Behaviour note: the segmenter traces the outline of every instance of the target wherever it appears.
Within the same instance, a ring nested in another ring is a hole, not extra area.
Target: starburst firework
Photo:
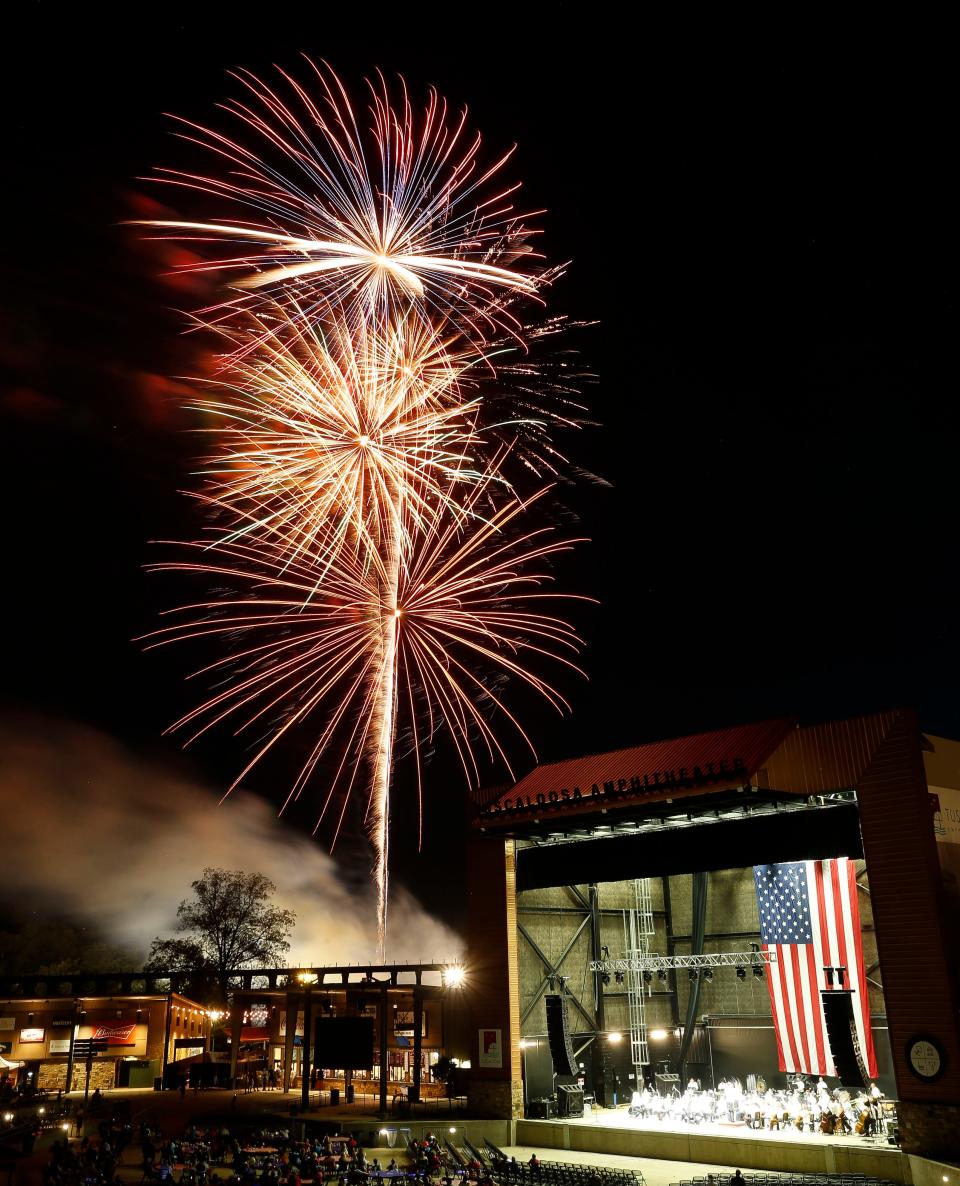
[[[266,728],[237,783],[294,727],[314,728],[310,751],[286,802],[299,797],[324,763],[333,763],[317,826],[337,803],[336,835],[350,794],[363,782],[368,796],[367,821],[374,848],[381,953],[386,928],[390,795],[398,720],[408,718],[420,781],[419,750],[445,722],[471,783],[480,779],[476,745],[510,766],[492,720],[504,718],[530,743],[501,690],[481,673],[486,665],[565,709],[564,697],[534,671],[544,658],[570,666],[579,642],[568,623],[546,611],[544,560],[568,548],[543,529],[523,530],[520,520],[545,491],[525,499],[514,491],[505,466],[515,456],[527,471],[557,475],[564,463],[551,438],[551,427],[578,424],[581,410],[568,373],[551,382],[549,400],[525,343],[557,332],[557,320],[525,329],[514,308],[557,274],[533,267],[528,220],[513,209],[510,187],[483,196],[507,158],[481,170],[479,144],[433,91],[423,112],[415,114],[404,85],[397,105],[381,75],[369,89],[370,128],[362,129],[341,83],[328,67],[311,65],[319,96],[281,70],[290,101],[246,71],[238,73],[251,98],[225,107],[255,138],[256,147],[191,123],[185,135],[228,164],[227,173],[164,171],[162,179],[255,212],[257,219],[153,222],[176,236],[239,243],[240,252],[189,266],[221,273],[233,293],[194,318],[222,343],[221,366],[194,401],[215,441],[197,497],[213,512],[209,539],[192,545],[193,558],[157,567],[215,575],[242,592],[184,607],[177,624],[158,631],[150,644],[210,637],[244,641],[202,671],[228,681],[174,727],[191,729],[190,740],[227,721],[242,735]]]

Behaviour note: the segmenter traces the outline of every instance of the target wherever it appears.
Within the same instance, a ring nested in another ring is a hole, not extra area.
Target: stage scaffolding
[[[642,1084],[644,1080],[643,1068],[650,1064],[646,1018],[645,987],[642,977],[642,961],[648,956],[650,937],[655,934],[654,918],[648,878],[634,880],[634,908],[624,912],[624,934],[627,964],[626,972],[631,1053],[636,1085]]]

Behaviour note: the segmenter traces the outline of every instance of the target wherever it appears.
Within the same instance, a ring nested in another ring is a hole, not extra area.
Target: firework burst
[[[220,171],[159,170],[155,179],[214,198],[245,216],[235,221],[148,220],[140,222],[188,240],[231,245],[232,252],[185,268],[221,274],[238,295],[207,312],[228,318],[262,294],[283,299],[296,289],[304,316],[312,319],[334,304],[351,326],[369,318],[383,326],[413,311],[427,322],[448,321],[477,343],[505,329],[519,336],[523,328],[509,307],[516,298],[532,298],[559,273],[542,267],[529,241],[538,233],[530,222],[537,214],[517,212],[513,200],[518,185],[497,184],[513,149],[486,167],[480,163],[481,136],[467,133],[466,110],[452,117],[445,102],[432,89],[425,107],[417,113],[401,80],[395,97],[382,75],[368,85],[367,124],[359,117],[341,81],[328,66],[305,59],[313,76],[307,86],[279,67],[276,87],[244,69],[232,75],[245,88],[245,97],[221,105],[237,129],[235,136],[179,118],[180,135],[212,157]]]
[[[243,212],[244,218],[148,223],[178,236],[235,245],[237,251],[188,266],[221,274],[232,292],[219,304],[195,314],[194,325],[215,334],[222,347],[220,368],[193,401],[214,441],[197,497],[212,513],[209,539],[190,545],[191,558],[157,566],[227,580],[234,594],[185,606],[149,643],[218,638],[232,642],[231,653],[201,669],[220,680],[219,690],[175,725],[195,739],[219,724],[258,740],[235,785],[293,729],[310,729],[311,745],[287,803],[331,768],[317,824],[333,813],[337,836],[351,795],[361,786],[367,794],[367,826],[374,846],[380,949],[384,948],[387,908],[390,796],[398,721],[409,722],[420,787],[420,751],[445,723],[471,783],[479,780],[478,748],[510,767],[496,722],[505,722],[531,744],[504,694],[483,668],[538,692],[560,711],[568,707],[561,694],[535,671],[542,660],[575,669],[576,634],[547,604],[562,595],[546,588],[545,561],[571,545],[520,522],[546,490],[524,499],[508,480],[507,463],[519,458],[520,471],[555,478],[566,465],[551,432],[583,423],[574,374],[562,361],[546,377],[527,349],[561,329],[561,318],[524,327],[516,311],[558,273],[539,266],[528,242],[535,231],[511,203],[514,188],[494,184],[508,154],[485,170],[479,163],[480,141],[433,91],[423,111],[415,112],[402,82],[396,100],[381,75],[369,88],[369,126],[362,126],[339,79],[328,67],[310,63],[314,92],[283,71],[278,90],[240,70],[248,98],[224,106],[254,144],[187,122],[183,134],[226,166],[226,173],[162,171],[161,179]]]

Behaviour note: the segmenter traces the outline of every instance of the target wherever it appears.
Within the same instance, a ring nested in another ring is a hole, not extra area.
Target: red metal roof
[[[563,814],[596,806],[600,798],[604,807],[649,798],[658,798],[677,793],[696,793],[746,783],[798,722],[792,718],[779,718],[667,740],[616,751],[539,765],[509,790],[497,797],[481,815],[481,820],[539,812],[551,808]]]

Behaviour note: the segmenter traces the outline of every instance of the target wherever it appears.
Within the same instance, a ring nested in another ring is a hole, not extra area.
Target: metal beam
[[[672,969],[692,969],[722,967],[744,967],[763,966],[774,962],[769,952],[757,950],[748,952],[732,952],[665,956],[654,953],[634,958],[609,959],[589,962],[590,971],[611,974],[633,972],[656,971]]]
[[[532,938],[522,924],[518,923],[517,928],[548,971],[548,975],[543,980],[521,1015],[521,1023],[527,1019],[540,1000],[551,981],[560,978],[560,969],[581,935],[590,922],[589,913],[582,921],[555,966],[551,962]],[[591,1018],[575,995],[567,990],[566,995],[575,1005],[587,1022],[590,1030],[596,1030],[596,1021]]]

